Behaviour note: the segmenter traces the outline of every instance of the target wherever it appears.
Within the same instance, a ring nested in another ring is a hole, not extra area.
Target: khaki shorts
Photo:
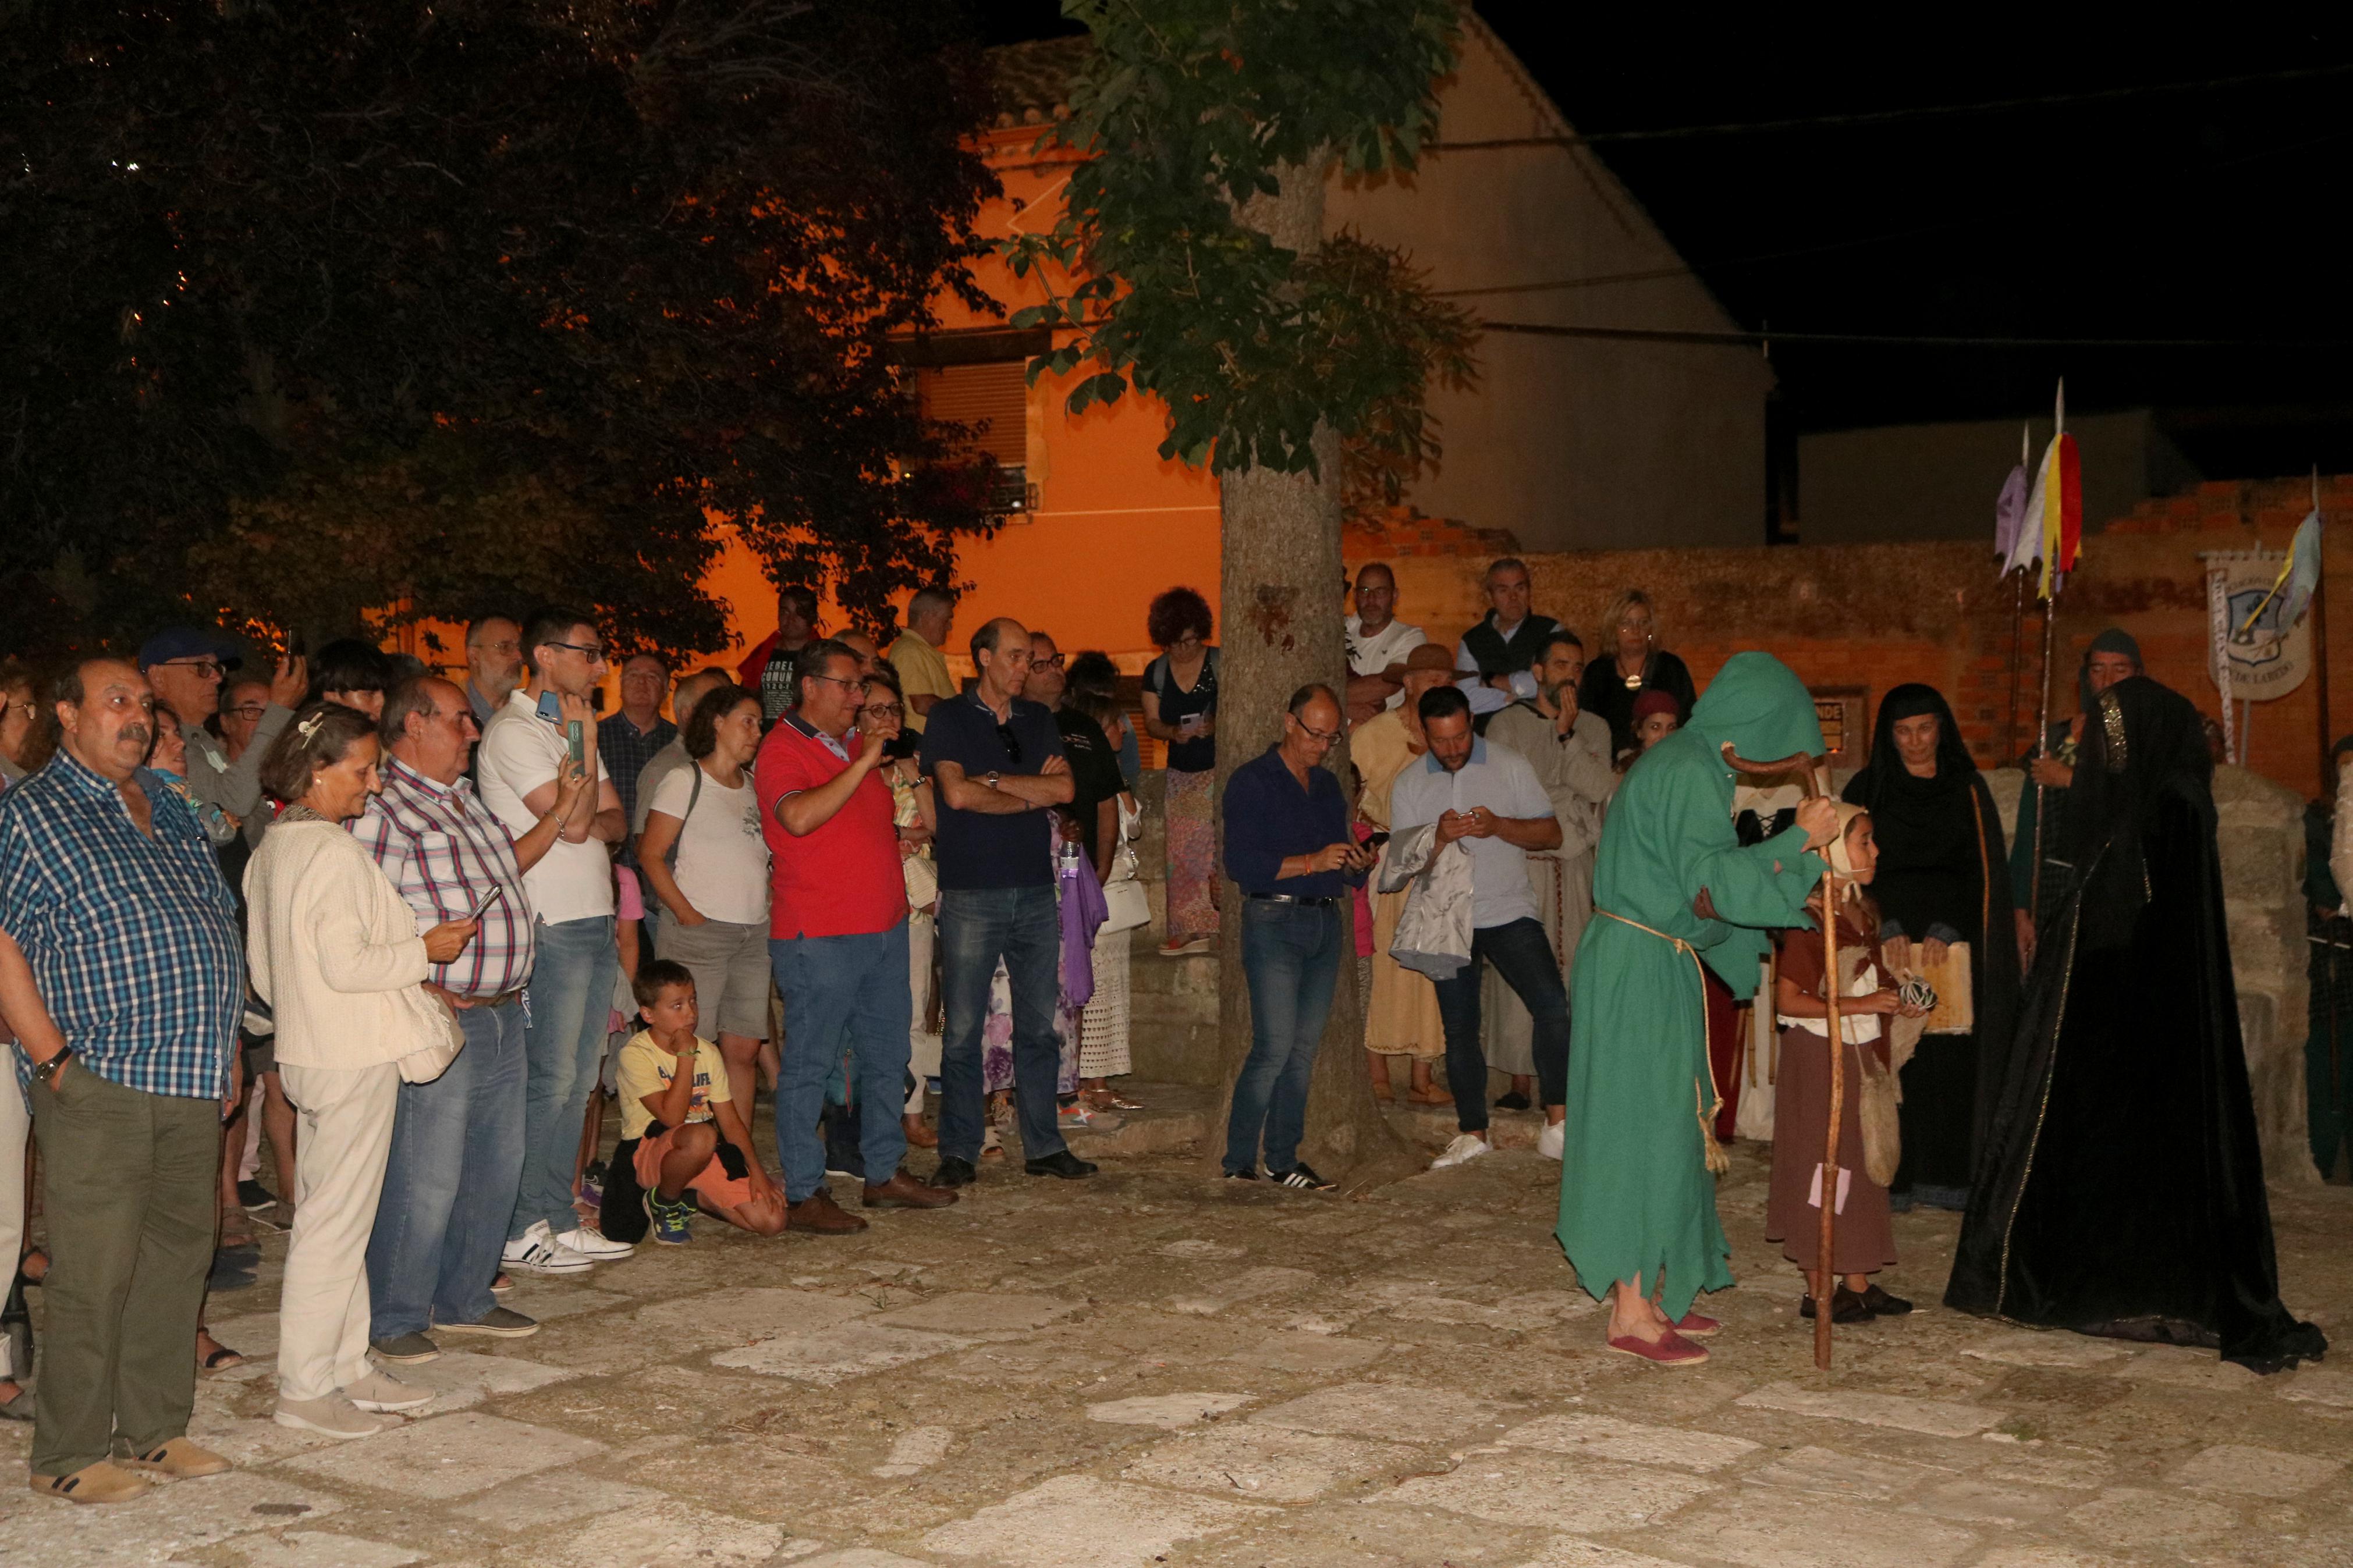
[[[694,976],[699,1011],[698,1033],[710,1039],[723,1033],[765,1040],[769,1031],[769,999],[774,984],[768,952],[767,923],[744,924],[712,920],[691,928],[666,915],[659,926],[657,956],[681,963]]]

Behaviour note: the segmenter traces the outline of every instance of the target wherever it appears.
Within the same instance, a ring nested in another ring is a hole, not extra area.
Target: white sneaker
[[[543,1221],[531,1226],[522,1237],[506,1243],[501,1260],[507,1269],[547,1275],[564,1275],[586,1271],[592,1268],[590,1259],[554,1239],[547,1224]]]
[[[1430,1168],[1434,1170],[1458,1166],[1492,1152],[1492,1146],[1487,1140],[1475,1133],[1464,1132],[1457,1135],[1440,1156],[1432,1162]]]
[[[1565,1142],[1565,1121],[1561,1122],[1547,1122],[1540,1133],[1535,1151],[1542,1156],[1556,1162],[1563,1160]]]
[[[373,1436],[386,1429],[388,1423],[362,1413],[350,1400],[338,1394],[317,1400],[298,1402],[280,1398],[273,1415],[276,1425],[313,1432],[341,1439],[352,1439]]]
[[[635,1245],[611,1240],[599,1232],[584,1225],[553,1237],[556,1244],[587,1258],[592,1262],[616,1261],[634,1256]]]
[[[420,1408],[428,1404],[438,1395],[432,1391],[400,1382],[380,1370],[372,1369],[342,1391],[343,1397],[361,1411],[377,1413],[399,1413]]]

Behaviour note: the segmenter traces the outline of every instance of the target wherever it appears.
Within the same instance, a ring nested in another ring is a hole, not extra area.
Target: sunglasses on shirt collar
[[[1018,763],[1023,760],[1019,740],[1008,723],[999,723],[995,727],[997,736],[1007,751],[1009,761]]]

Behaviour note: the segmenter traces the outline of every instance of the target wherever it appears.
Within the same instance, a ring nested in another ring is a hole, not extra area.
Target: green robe
[[[1606,910],[1687,942],[1742,997],[1753,993],[1769,928],[1809,924],[1804,902],[1825,868],[1796,827],[1754,847],[1739,845],[1730,815],[1735,776],[1719,754],[1725,742],[1746,760],[1766,761],[1825,750],[1811,699],[1795,675],[1772,656],[1750,651],[1729,659],[1682,730],[1663,740],[1631,767],[1609,808],[1595,865],[1594,919],[1585,931],[1572,973],[1572,1032],[1558,1237],[1585,1289],[1600,1298],[1615,1281],[1641,1276],[1647,1289],[1664,1279],[1662,1310],[1680,1320],[1699,1290],[1729,1287],[1728,1247],[1715,1208],[1715,1181],[1705,1166],[1699,1112],[1714,1100],[1707,1058],[1703,984],[1692,952],[1601,913]],[[1704,887],[1720,919],[1701,919],[1693,902]]]

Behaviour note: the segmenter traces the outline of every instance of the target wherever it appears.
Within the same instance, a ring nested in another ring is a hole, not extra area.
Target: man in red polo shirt
[[[857,652],[829,638],[802,650],[797,664],[798,705],[771,728],[754,763],[755,788],[772,862],[771,959],[787,1019],[775,1121],[792,1229],[829,1235],[863,1230],[867,1222],[840,1209],[829,1194],[818,1124],[830,1066],[849,1053],[867,1179],[864,1206],[940,1208],[957,1194],[921,1184],[899,1169],[906,1146],[901,1117],[911,1037],[907,908],[890,788],[877,772],[883,740],[870,732],[851,753],[849,737],[866,689]]]

